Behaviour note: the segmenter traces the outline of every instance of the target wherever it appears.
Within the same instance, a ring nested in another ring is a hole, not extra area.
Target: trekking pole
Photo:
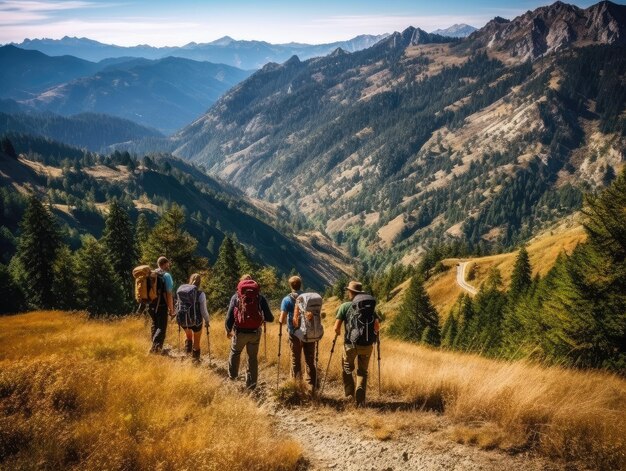
[[[322,385],[320,392],[320,398],[322,397],[326,382],[330,365],[332,357],[332,356],[334,352],[336,341],[339,335],[340,334],[336,334],[333,340],[333,341],[329,358],[327,367]]]
[[[279,386],[280,376],[280,362],[281,352],[282,334],[282,330],[283,324],[279,322],[279,336],[278,351],[277,372],[277,390]]]
[[[263,324],[264,340],[264,351],[265,361],[267,364],[267,330],[266,323]]]
[[[181,329],[180,324],[178,324],[178,350],[180,353],[180,337]]]
[[[210,340],[210,336],[209,325],[207,324],[204,326],[206,327],[207,341],[208,358],[209,366],[211,365],[211,359]]]
[[[380,333],[378,333],[377,344],[377,351],[378,371],[378,380],[379,398],[382,397],[381,388],[381,369],[380,364],[381,364],[380,343]]]

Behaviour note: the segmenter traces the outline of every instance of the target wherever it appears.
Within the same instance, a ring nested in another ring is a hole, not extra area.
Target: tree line
[[[225,309],[240,276],[244,273],[252,274],[261,284],[266,295],[272,300],[280,295],[281,279],[276,268],[255,263],[233,234],[225,237],[220,247],[216,262],[211,266],[206,258],[197,255],[197,240],[184,229],[185,214],[182,208],[174,203],[151,228],[145,213],[141,213],[135,226],[123,205],[115,199],[109,205],[102,236],[98,240],[92,235],[83,235],[79,249],[73,250],[65,243],[57,220],[48,204],[33,194],[28,199],[16,239],[16,252],[7,265],[0,264],[0,290],[7,295],[0,309],[2,314],[31,310],[54,309],[70,310],[79,309],[88,311],[92,316],[128,314],[135,309],[132,269],[139,264],[149,264],[154,267],[158,257],[165,254],[172,262],[172,274],[177,285],[186,282],[191,272],[203,273],[203,287],[206,291],[210,310]]]

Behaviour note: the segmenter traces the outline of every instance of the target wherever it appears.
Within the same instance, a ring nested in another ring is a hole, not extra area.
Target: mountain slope
[[[8,133],[21,133],[45,137],[74,146],[88,149],[97,152],[113,144],[145,138],[163,137],[158,131],[140,125],[131,121],[101,114],[83,113],[68,117],[61,116],[50,113],[25,113],[15,112],[11,114],[0,112],[0,135]]]
[[[477,42],[492,25],[488,25],[463,41],[447,44],[440,42],[446,39],[411,28],[387,38],[371,48],[351,54],[339,50],[332,55],[303,62],[293,58],[281,65],[269,64],[229,92],[203,117],[172,137],[176,155],[205,164],[210,172],[229,180],[249,194],[273,201],[285,202],[291,209],[301,212],[350,250],[351,254],[378,268],[392,261],[412,262],[435,240],[468,245],[473,250],[500,250],[530,238],[537,230],[580,208],[582,193],[609,182],[623,161],[626,55],[620,45],[603,45],[602,34],[598,45],[551,55],[534,63],[523,61],[514,49],[494,50]],[[563,14],[563,6],[559,4],[540,10],[551,19]],[[601,11],[602,4],[587,10]],[[625,7],[609,6],[622,13]]]
[[[283,62],[293,55],[299,55],[302,59],[326,55],[339,47],[351,52],[369,47],[388,35],[374,35],[361,35],[349,40],[317,45],[293,43],[285,44],[272,44],[262,41],[237,41],[227,36],[209,43],[190,43],[181,47],[165,47],[159,48],[148,46],[123,47],[105,44],[85,38],[75,38],[65,37],[59,40],[43,39],[25,40],[16,46],[25,49],[35,49],[51,56],[70,55],[93,61],[116,57],[140,57],[150,59],[159,59],[169,56],[226,64],[245,69],[257,69],[269,62]]]
[[[442,36],[462,38],[468,36],[472,33],[478,29],[474,27],[466,24],[456,24],[444,29],[438,29],[431,32],[434,34],[442,35]]]
[[[300,242],[292,234],[288,222],[289,216],[282,208],[268,205],[261,208],[237,190],[204,174],[199,170],[180,160],[165,156],[144,160],[144,165],[138,167],[128,155],[118,153],[106,158],[97,157],[38,138],[23,137],[14,144],[17,151],[26,153],[25,149],[37,149],[32,154],[15,159],[0,153],[0,204],[4,209],[2,225],[11,232],[16,232],[24,202],[17,202],[15,193],[24,194],[35,192],[48,196],[64,226],[66,236],[73,245],[78,245],[79,234],[90,233],[99,238],[103,227],[103,215],[111,198],[116,197],[131,209],[131,216],[135,220],[139,212],[145,212],[152,221],[163,209],[174,203],[184,207],[187,214],[186,228],[198,241],[198,252],[212,261],[217,257],[217,249],[226,235],[235,235],[255,259],[267,265],[276,266],[284,275],[296,269],[313,289],[319,289],[335,280],[342,272],[342,266],[348,266],[345,256],[320,235],[318,244],[314,239]],[[3,247],[3,258],[10,255],[12,250],[4,232],[0,236]],[[322,249],[323,257],[315,252]]]
[[[143,125],[156,128],[166,133],[170,133],[199,116],[228,89],[248,76],[248,72],[225,65],[170,57],[156,61],[137,59],[107,66],[95,75],[81,78],[54,87],[23,103],[38,110],[43,110],[65,115],[87,112],[103,113],[134,121]]]

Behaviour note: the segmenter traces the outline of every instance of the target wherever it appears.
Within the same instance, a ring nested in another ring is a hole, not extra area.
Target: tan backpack
[[[132,274],[135,280],[135,298],[138,303],[143,304],[149,304],[156,300],[158,296],[157,289],[157,280],[158,274],[147,265],[142,265],[133,269]]]

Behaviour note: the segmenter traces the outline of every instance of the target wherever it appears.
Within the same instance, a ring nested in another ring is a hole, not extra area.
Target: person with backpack
[[[288,295],[284,297],[281,303],[281,311],[279,321],[280,325],[286,324],[289,337],[289,343],[291,360],[290,365],[291,365],[290,372],[292,378],[296,378],[301,377],[301,357],[302,348],[301,343],[298,338],[294,335],[295,329],[293,323],[293,318],[296,299],[301,293],[302,279],[298,276],[291,276],[288,281],[291,291]]]
[[[149,304],[148,311],[152,321],[151,329],[152,341],[152,346],[149,353],[161,353],[166,335],[168,320],[168,315],[174,317],[173,289],[174,285],[172,277],[169,271],[171,268],[171,263],[166,257],[162,256],[157,259],[158,268],[155,272],[156,276],[156,290],[157,294],[156,299]]]
[[[369,362],[373,349],[373,344],[377,342],[379,330],[379,318],[375,311],[376,302],[375,298],[363,292],[361,283],[357,281],[350,281],[346,290],[349,301],[342,303],[336,312],[335,332],[337,336],[341,335],[341,325],[345,323],[343,362],[343,370],[342,375],[345,397],[355,397],[357,406],[361,406],[365,403]],[[357,364],[356,381],[356,388],[353,375],[356,360]]]
[[[186,335],[185,346],[185,350],[187,354],[192,354],[192,358],[195,363],[199,363],[201,351],[200,344],[202,332],[203,319],[208,331],[209,321],[209,316],[206,305],[206,296],[204,292],[199,289],[201,284],[201,277],[197,272],[190,276],[189,283],[181,285],[177,291],[176,316],[178,325],[184,330]]]
[[[260,294],[260,288],[250,275],[243,275],[238,283],[237,291],[231,298],[225,322],[226,336],[231,339],[231,348],[229,358],[229,378],[234,381],[238,376],[241,352],[246,349],[248,357],[248,367],[246,377],[246,388],[252,390],[256,388],[258,376],[258,352],[262,333],[265,322],[273,322],[274,318],[266,298]]]

